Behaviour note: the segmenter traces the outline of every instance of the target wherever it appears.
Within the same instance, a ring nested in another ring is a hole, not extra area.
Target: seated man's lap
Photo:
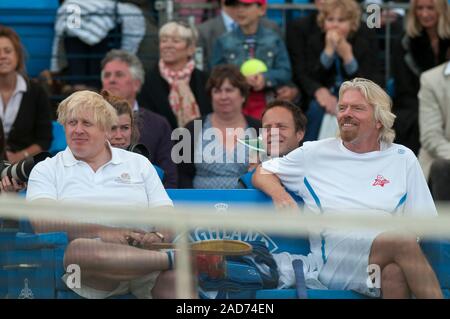
[[[369,271],[368,273],[369,258],[373,241],[379,235],[380,231],[370,231],[366,232],[354,232],[346,235],[339,241],[335,235],[333,239],[336,243],[328,253],[326,261],[319,273],[319,279],[328,289],[335,290],[353,290],[368,296],[375,297],[380,297],[380,289],[375,288],[368,286]]]

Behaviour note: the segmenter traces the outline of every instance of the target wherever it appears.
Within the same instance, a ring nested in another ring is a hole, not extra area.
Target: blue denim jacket
[[[265,63],[268,69],[264,75],[266,83],[266,88],[271,88],[281,86],[287,84],[291,81],[291,65],[286,47],[280,36],[270,29],[264,27],[260,24],[255,36],[256,40],[255,54],[255,58],[259,59]],[[227,33],[218,38],[215,44],[211,61],[211,66],[222,64],[233,64],[241,67],[242,63],[249,59],[247,45],[245,42],[245,36],[239,27],[235,30]]]

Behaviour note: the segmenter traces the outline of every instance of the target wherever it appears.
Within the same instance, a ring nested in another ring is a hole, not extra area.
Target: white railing
[[[273,234],[298,235],[307,235],[308,231],[318,231],[330,227],[337,230],[372,229],[399,229],[413,233],[420,237],[433,238],[450,238],[450,206],[439,206],[440,216],[435,218],[407,217],[376,217],[367,214],[357,215],[328,215],[300,214],[296,211],[275,211],[271,209],[251,209],[247,206],[241,210],[237,209],[230,210],[226,213],[211,213],[212,209],[208,209],[203,206],[188,206],[173,208],[143,208],[110,206],[110,207],[80,204],[75,205],[53,201],[27,202],[22,198],[2,195],[0,199],[0,217],[18,219],[50,219],[60,220],[64,217],[68,222],[80,222],[149,225],[172,229],[179,235],[177,245],[180,250],[176,260],[177,282],[177,297],[182,298],[190,298],[192,289],[191,270],[189,259],[187,233],[192,229],[199,227],[220,227],[225,230],[248,230],[251,225],[252,229]]]

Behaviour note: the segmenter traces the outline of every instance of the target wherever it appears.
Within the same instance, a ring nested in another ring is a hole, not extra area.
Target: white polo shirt
[[[318,213],[326,213],[330,211],[360,212],[362,210],[385,215],[391,214],[437,216],[436,209],[424,177],[417,159],[409,149],[401,145],[393,143],[389,145],[382,144],[382,150],[360,154],[352,152],[345,147],[340,138],[331,138],[314,142],[305,142],[303,146],[282,157],[263,162],[262,167],[267,170],[278,175],[285,187],[303,198],[307,207],[311,210]]]
[[[154,168],[148,159],[141,155],[117,148],[111,147],[112,159],[94,172],[87,163],[76,159],[68,147],[64,151],[37,164],[32,170],[28,183],[26,200],[47,199],[79,203],[87,203],[144,207],[173,206],[172,202],[168,196]]]

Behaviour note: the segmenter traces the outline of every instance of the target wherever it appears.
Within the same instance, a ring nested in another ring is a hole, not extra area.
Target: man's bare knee
[[[71,264],[76,264],[80,266],[84,271],[89,271],[97,269],[99,265],[104,265],[108,257],[108,252],[104,249],[102,249],[102,243],[94,239],[90,239],[80,238],[72,241],[68,246],[65,252],[64,257],[64,266],[66,267]]]
[[[395,245],[396,249],[396,256],[400,255],[404,257],[411,256],[409,255],[414,254],[421,253],[421,249],[417,241],[417,238],[410,236],[406,237],[402,237],[398,239],[394,245]]]
[[[92,239],[88,239],[80,238],[81,239],[76,239],[70,242],[70,243],[67,247],[64,254],[64,267],[66,268],[68,265],[73,264],[78,264],[80,263],[81,255],[84,255],[86,249],[89,245],[90,240]]]
[[[381,273],[381,277],[382,283],[393,282],[399,282],[397,283],[405,282],[405,278],[403,272],[400,267],[396,264],[394,263],[390,263],[382,269]]]
[[[380,262],[380,266],[384,267],[383,266],[383,262],[386,266],[395,261],[395,258],[413,253],[416,253],[420,251],[420,247],[417,242],[417,239],[413,236],[409,234],[389,233],[383,233],[376,238],[373,243],[371,252],[371,256],[375,259],[372,263]]]

